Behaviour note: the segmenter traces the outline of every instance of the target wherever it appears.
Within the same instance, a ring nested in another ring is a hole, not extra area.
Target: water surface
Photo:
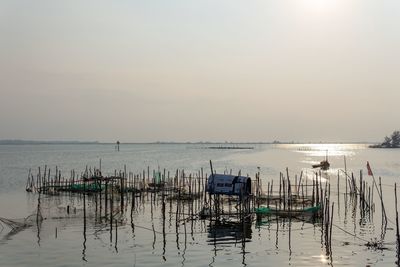
[[[121,152],[116,152],[113,144],[74,145],[0,145],[0,218],[24,218],[36,210],[37,195],[24,192],[29,169],[35,172],[39,166],[47,165],[54,171],[56,165],[67,178],[71,169],[82,172],[88,166],[101,166],[103,173],[110,174],[123,169],[137,173],[147,169],[165,169],[173,174],[177,168],[196,173],[203,167],[204,172],[210,173],[209,160],[213,160],[213,166],[216,171],[247,174],[252,177],[259,171],[264,185],[273,180],[277,183],[280,171],[286,174],[286,166],[291,178],[303,171],[304,178],[310,179],[315,175],[310,166],[324,159],[327,151],[331,169],[321,175],[332,185],[331,201],[335,202],[335,212],[332,243],[332,257],[328,257],[324,245],[321,241],[321,227],[317,224],[298,221],[271,221],[259,226],[253,225],[243,233],[247,236],[243,243],[232,229],[214,229],[205,221],[198,220],[176,227],[172,213],[175,207],[167,208],[167,221],[163,222],[159,206],[151,207],[146,203],[134,214],[132,222],[128,214],[117,229],[110,232],[109,226],[96,220],[89,212],[86,231],[84,231],[82,213],[82,198],[72,196],[43,196],[42,209],[45,218],[40,228],[32,227],[13,234],[5,225],[0,232],[0,262],[6,266],[157,266],[162,264],[166,266],[269,266],[285,265],[304,266],[316,265],[359,266],[374,265],[381,266],[394,264],[396,259],[394,200],[393,186],[398,180],[400,172],[400,149],[371,149],[362,144],[331,144],[277,145],[255,144],[251,150],[226,150],[208,149],[202,144],[121,144]],[[347,172],[353,171],[358,177],[361,169],[367,182],[372,186],[372,177],[367,176],[366,161],[370,162],[376,179],[382,177],[384,201],[389,218],[388,229],[385,236],[385,250],[371,249],[365,246],[366,241],[381,237],[381,216],[378,198],[375,192],[376,212],[366,219],[353,208],[354,204],[344,204],[345,176],[340,176],[339,195],[337,191],[337,174],[344,170],[345,157]],[[66,204],[73,205],[77,210],[75,214],[66,216],[65,211]],[[164,226],[166,235],[161,234]]]

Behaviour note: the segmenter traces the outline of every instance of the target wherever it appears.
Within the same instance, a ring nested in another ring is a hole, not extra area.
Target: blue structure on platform
[[[234,195],[237,196],[246,196],[251,195],[251,179],[250,177],[230,175],[220,174],[213,174],[209,176],[206,191],[212,194]]]

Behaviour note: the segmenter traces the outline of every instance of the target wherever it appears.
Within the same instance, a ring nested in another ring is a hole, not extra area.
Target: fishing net
[[[30,227],[43,221],[43,218],[41,214],[39,213],[34,213],[25,218],[17,219],[9,219],[1,217],[0,218],[0,222],[6,225],[12,229],[13,231],[18,230],[25,228]]]

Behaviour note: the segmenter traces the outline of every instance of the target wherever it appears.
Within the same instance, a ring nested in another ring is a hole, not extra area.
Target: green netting
[[[257,214],[266,214],[271,212],[271,209],[267,207],[258,207],[260,208],[256,208],[255,211]]]
[[[303,210],[306,212],[316,212],[320,209],[320,205],[317,205],[317,206],[306,208]]]
[[[70,190],[75,191],[89,191],[94,192],[101,191],[101,186],[99,184],[95,184],[96,183],[92,184],[85,184],[87,185],[81,184],[77,184],[71,185]]]
[[[262,207],[256,208],[254,210],[256,214],[267,214],[272,212],[276,212],[276,210],[273,210],[267,207],[263,206]],[[318,206],[309,207],[302,210],[297,210],[298,213],[299,212],[316,212],[320,209],[320,205],[316,205]],[[297,211],[296,210],[292,210],[295,211]]]
[[[156,172],[154,178],[155,185],[156,184],[160,184],[161,182],[161,172]]]

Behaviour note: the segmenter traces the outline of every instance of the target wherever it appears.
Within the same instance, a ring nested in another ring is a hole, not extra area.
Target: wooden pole
[[[396,234],[397,248],[396,252],[397,256],[397,265],[399,265],[400,263],[400,242],[399,225],[398,209],[397,198],[397,185],[395,182],[395,202],[396,220]]]

